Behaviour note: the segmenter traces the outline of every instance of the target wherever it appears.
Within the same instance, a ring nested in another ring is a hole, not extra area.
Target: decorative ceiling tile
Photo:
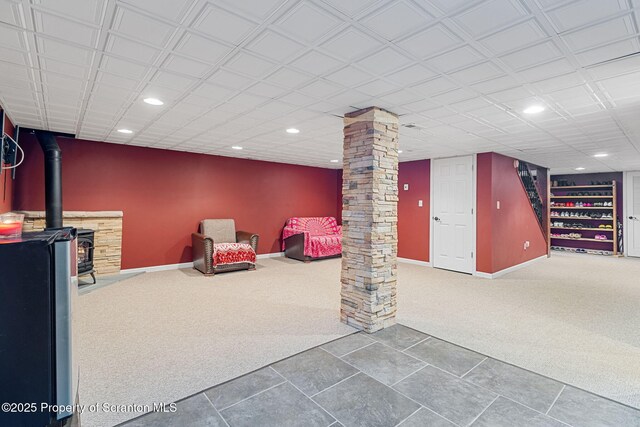
[[[360,20],[363,24],[371,30],[379,34],[387,40],[392,41],[417,29],[431,22],[433,18],[426,13],[409,2],[404,0],[392,1],[379,10]]]
[[[341,24],[340,20],[326,11],[317,7],[309,2],[300,2],[297,6],[283,17],[276,25],[280,29],[285,33],[290,34],[293,39],[300,40],[309,43],[315,43],[335,29]]]
[[[561,170],[580,161],[591,170],[640,169],[640,126],[637,119],[640,96],[640,40],[638,36],[638,0],[423,0],[347,0],[242,0],[121,0],[106,3],[95,0],[2,0],[0,10],[0,99],[16,124],[77,132],[83,137],[110,142],[339,168],[328,160],[340,157],[342,142],[342,114],[373,104],[391,109],[421,128],[401,128],[402,160],[494,150]],[[533,117],[522,112],[534,102],[546,105],[548,110]],[[605,145],[612,155],[605,161],[594,161],[589,155]],[[142,130],[129,137],[113,131],[125,125]],[[141,102],[146,96],[161,99],[165,104],[156,108]],[[283,130],[298,125],[305,134],[291,138]],[[239,154],[229,148],[236,142],[251,149]]]
[[[227,11],[211,4],[207,4],[199,17],[194,23],[193,28],[222,41],[233,45],[237,45],[252,31],[257,27],[256,23],[244,18],[241,16]]]

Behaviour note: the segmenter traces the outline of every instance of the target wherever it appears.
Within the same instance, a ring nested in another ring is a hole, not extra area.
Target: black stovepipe
[[[35,135],[44,153],[45,173],[45,195],[46,217],[46,229],[63,227],[62,187],[62,156],[60,147],[57,143],[55,134],[51,132],[37,130]]]

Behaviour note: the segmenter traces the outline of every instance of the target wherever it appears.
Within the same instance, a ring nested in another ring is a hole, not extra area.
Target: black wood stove
[[[93,265],[94,255],[94,230],[88,229],[77,229],[78,260],[78,276],[90,274],[93,280],[94,285],[96,282],[94,264]]]

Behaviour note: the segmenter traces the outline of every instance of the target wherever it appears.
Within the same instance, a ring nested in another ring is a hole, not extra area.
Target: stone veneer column
[[[345,323],[370,333],[395,324],[396,305],[397,257],[398,145],[398,116],[380,108],[371,107],[344,115],[343,188],[343,210],[342,215],[343,241],[341,284],[341,320]]]

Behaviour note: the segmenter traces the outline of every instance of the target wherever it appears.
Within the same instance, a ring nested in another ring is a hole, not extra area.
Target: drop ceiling
[[[561,174],[583,166],[587,172],[640,169],[640,0],[390,0],[22,0],[0,0],[0,103],[18,125],[77,134],[79,139],[336,168],[342,151],[342,121],[340,117],[353,109],[376,105],[400,114],[402,161],[494,151],[546,166]],[[537,115],[524,115],[523,110],[534,103],[547,108]],[[142,103],[143,97],[157,97],[166,103],[158,107]],[[289,127],[301,129],[299,135],[286,134]],[[124,127],[133,131],[129,136],[116,131]],[[608,152],[609,157],[593,158],[599,152]]]

